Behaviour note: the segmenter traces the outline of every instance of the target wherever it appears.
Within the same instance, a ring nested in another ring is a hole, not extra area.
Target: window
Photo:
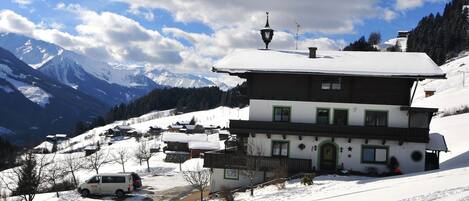
[[[321,83],[321,89],[324,90],[341,90],[341,78],[339,77],[330,77],[332,78],[327,78],[322,80]]]
[[[365,126],[379,126],[386,127],[388,123],[388,112],[386,111],[366,111],[365,114]]]
[[[272,141],[272,156],[275,156],[288,157],[289,153],[289,142],[285,141]]]
[[[274,107],[273,110],[273,121],[278,122],[289,122],[290,120],[290,107]]]
[[[91,177],[93,178],[89,179],[87,183],[99,183],[100,179],[98,176],[94,176],[96,177]]]
[[[333,122],[334,125],[348,125],[348,110],[344,109],[334,109],[334,113]]]
[[[362,163],[387,163],[388,157],[388,148],[383,146],[364,146],[366,145],[362,146]]]
[[[237,169],[224,169],[224,179],[238,180],[239,178],[239,170]]]
[[[318,108],[317,110],[316,123],[319,124],[329,124],[329,116],[330,110],[326,108]]]

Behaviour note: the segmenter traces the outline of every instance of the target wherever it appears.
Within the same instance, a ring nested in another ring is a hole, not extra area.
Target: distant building
[[[398,31],[398,33],[397,37],[400,38],[407,38],[409,36],[410,32],[408,31]]]

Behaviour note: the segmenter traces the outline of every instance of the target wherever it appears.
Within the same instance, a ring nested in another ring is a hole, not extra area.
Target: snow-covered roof
[[[443,151],[447,152],[448,150],[448,149],[444,136],[438,133],[432,133],[428,135],[430,139],[426,147],[427,150],[439,151]]]
[[[184,162],[181,166],[182,171],[200,171],[204,169],[203,164],[204,166],[204,159],[200,158],[192,158],[194,159],[190,159]]]
[[[67,134],[55,134],[55,137],[58,138],[66,138],[67,136]]]
[[[162,141],[165,142],[176,142],[187,143],[191,141],[207,141],[207,135],[205,134],[189,134],[181,133],[169,132],[165,132],[164,134],[163,132]]]
[[[317,51],[317,58],[308,58],[309,52],[305,51],[260,50],[248,49],[240,49],[233,52],[222,59],[212,67],[214,71],[234,74],[251,73],[280,73],[303,74],[316,74],[337,75],[360,76],[389,77],[432,78],[444,78],[445,74],[439,68],[425,53],[395,52],[371,52],[349,51]]]
[[[219,150],[220,148],[220,143],[217,141],[190,141],[188,144],[189,149],[193,149],[210,150]]]
[[[47,135],[46,138],[55,138],[55,135]]]

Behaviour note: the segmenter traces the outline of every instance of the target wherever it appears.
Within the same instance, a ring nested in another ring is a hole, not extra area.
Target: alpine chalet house
[[[389,171],[388,166],[391,158],[396,158],[402,174],[426,170],[426,158],[429,141],[429,125],[436,108],[416,108],[411,106],[415,90],[412,86],[417,82],[426,79],[444,79],[445,75],[433,61],[424,53],[322,51],[312,47],[307,51],[294,51],[270,50],[267,46],[273,35],[273,30],[269,28],[267,23],[261,34],[266,44],[266,49],[236,50],[214,65],[213,71],[240,77],[247,80],[249,104],[249,120],[230,120],[229,131],[237,136],[238,147],[221,151],[204,153],[204,166],[212,169],[211,192],[240,187],[249,185],[250,181],[246,173],[249,169],[258,171],[254,178],[255,183],[265,181],[275,176],[277,170],[284,168],[290,174],[315,171],[332,172],[343,170],[354,172],[382,174]]]

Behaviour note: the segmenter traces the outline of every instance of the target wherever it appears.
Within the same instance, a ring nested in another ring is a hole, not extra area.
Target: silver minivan
[[[92,177],[85,181],[84,183],[80,184],[77,190],[84,198],[90,195],[115,195],[118,197],[123,197],[127,193],[131,193],[133,190],[133,182],[131,174],[123,173],[110,173],[106,174],[99,174]]]

